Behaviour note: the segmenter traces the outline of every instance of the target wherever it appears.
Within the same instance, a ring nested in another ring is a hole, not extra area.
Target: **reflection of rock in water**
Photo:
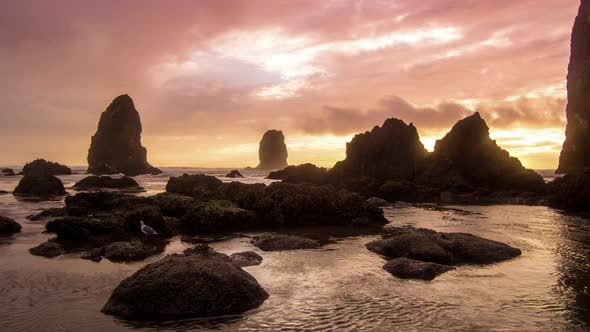
[[[590,326],[590,220],[568,216],[561,217],[562,225],[562,242],[557,248],[558,259],[557,264],[557,269],[559,273],[558,282],[558,288],[565,298],[566,305],[568,306],[567,314],[567,318],[574,323]]]

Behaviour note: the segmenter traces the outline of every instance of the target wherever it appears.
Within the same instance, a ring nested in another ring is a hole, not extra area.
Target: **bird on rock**
[[[147,225],[142,221],[144,220],[140,220],[140,228],[143,234],[147,235],[148,236],[153,235],[157,235],[158,233],[151,227]]]

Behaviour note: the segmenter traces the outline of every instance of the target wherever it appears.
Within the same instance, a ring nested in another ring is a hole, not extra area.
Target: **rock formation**
[[[590,1],[582,0],[573,28],[571,39],[571,53],[567,78],[567,92],[568,96],[566,137],[560,157],[559,166],[556,172],[561,174],[579,172],[590,167],[590,66],[587,65],[590,61]]]
[[[406,125],[403,121],[392,118],[386,120],[383,125],[374,127],[372,131],[356,135],[346,146],[346,159],[337,163],[330,171],[330,175],[340,179],[364,176],[385,180],[393,180],[414,179],[427,155],[427,151],[419,139],[419,135],[413,124]]]
[[[63,185],[63,184],[59,178],[49,175],[29,175],[23,177],[12,193],[16,196],[33,196],[41,198],[49,198],[55,196],[59,196],[67,194]]]
[[[414,260],[401,257],[403,258],[398,258],[388,261],[383,267],[383,269],[395,276],[402,279],[413,279],[432,280],[439,275],[454,269],[454,267],[433,263]]]
[[[143,189],[139,185],[134,179],[126,176],[119,178],[112,178],[108,176],[89,176],[74,184],[73,188],[76,190],[82,190],[105,189],[125,189],[131,191],[139,191]]]
[[[23,168],[23,174],[26,176],[32,176],[55,175],[69,175],[73,173],[70,168],[61,164],[44,160],[45,159],[38,159],[26,164]]]
[[[12,176],[16,175],[14,171],[15,170],[13,170],[9,168],[5,168],[0,171],[1,174],[5,176]]]
[[[167,256],[161,260],[145,266],[119,284],[101,311],[106,314],[136,319],[168,319],[186,317],[198,318],[240,314],[244,312],[258,307],[267,299],[269,295],[252,276],[233,263],[228,256],[214,251],[205,245],[186,250],[184,254],[175,254]]]
[[[291,250],[312,249],[316,249],[320,247],[320,243],[315,240],[303,237],[292,235],[288,235],[279,234],[275,235],[265,235],[261,237],[254,242],[254,245],[264,251],[286,251]]]
[[[232,170],[225,176],[228,178],[241,178],[245,177],[238,171],[240,170]]]
[[[106,110],[101,115],[97,130],[95,134],[92,138],[88,156],[88,172],[94,174],[109,174],[122,173],[129,176],[133,176],[143,174],[157,174],[162,172],[151,166],[147,161],[147,149],[141,145],[141,136],[142,128],[139,114],[135,107],[132,99],[127,95],[121,95],[113,100]]]
[[[281,130],[268,130],[263,136],[262,140],[260,141],[259,154],[260,163],[257,167],[258,169],[267,170],[273,170],[282,169],[288,166],[287,160],[288,154],[284,136]]]
[[[13,233],[17,233],[21,231],[22,227],[21,225],[12,219],[6,217],[0,216],[0,234]]]
[[[328,173],[327,169],[322,167],[318,167],[309,163],[293,166],[289,166],[281,170],[274,171],[269,174],[267,178],[277,180],[281,180],[285,182],[298,183],[310,183],[321,184],[326,182]]]
[[[447,190],[467,191],[471,188],[484,188],[492,190],[502,190],[515,189],[529,191],[539,191],[544,189],[544,182],[541,176],[529,169],[525,169],[517,158],[511,157],[508,152],[502,149],[489,136],[489,130],[484,120],[480,116],[478,112],[456,123],[448,134],[442,139],[437,141],[433,152],[429,158],[429,165],[425,173],[419,178],[417,182]]]
[[[242,252],[231,254],[230,257],[231,261],[236,265],[242,267],[253,266],[258,265],[262,263],[263,259],[261,256],[256,253],[252,251],[244,251],[246,252]]]

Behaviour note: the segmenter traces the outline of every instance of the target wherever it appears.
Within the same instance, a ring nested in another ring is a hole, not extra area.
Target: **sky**
[[[414,124],[428,150],[460,119],[478,111],[487,122],[493,138],[528,168],[542,169],[555,168],[565,133],[566,81],[571,29],[580,0],[251,0],[125,0],[80,1],[76,0],[0,0],[0,165],[20,165],[39,157],[73,166],[85,166],[91,135],[95,133],[100,114],[117,95],[128,94],[133,98],[143,123],[142,143],[148,150],[148,161],[157,166],[234,167],[255,166],[258,162],[258,142],[267,129],[281,129],[286,137],[290,164],[312,163],[328,167],[345,157],[345,144],[357,133],[370,130],[392,116]]]

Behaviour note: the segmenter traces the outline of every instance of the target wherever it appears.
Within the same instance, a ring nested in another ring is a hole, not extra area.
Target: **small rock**
[[[51,258],[67,253],[64,249],[61,244],[54,242],[45,242],[34,248],[29,249],[29,251],[32,255],[41,256]]]
[[[235,253],[231,255],[230,254],[230,258],[235,265],[242,267],[253,266],[261,264],[261,263],[263,259],[261,256],[256,253],[252,251],[247,251],[243,252]]]
[[[21,231],[22,227],[21,225],[12,219],[6,217],[0,216],[0,234],[5,233],[3,234],[10,233],[17,233]]]
[[[454,267],[433,263],[419,261],[406,258],[396,258],[386,263],[383,267],[384,270],[399,278],[406,279],[413,279],[432,280],[439,275],[448,271],[455,269]]]
[[[390,205],[388,201],[384,199],[376,197],[372,197],[372,198],[367,199],[367,203],[373,206],[380,207],[382,207]]]
[[[142,190],[138,183],[132,178],[125,176],[121,178],[112,178],[108,176],[89,176],[77,182],[73,187],[77,190],[101,189],[105,188],[112,189],[126,189]]]
[[[43,159],[37,159],[27,164],[23,167],[23,174],[26,176],[36,176],[59,175],[69,175],[73,173],[70,168],[64,165],[58,163],[47,161]]]
[[[237,170],[233,170],[229,172],[231,173],[226,174],[226,177],[231,178],[243,178],[243,175]]]
[[[288,250],[311,249],[316,249],[320,247],[320,243],[318,241],[298,236],[290,235],[282,235],[266,235],[261,237],[255,241],[254,245],[264,251],[284,251]]]
[[[4,168],[6,169],[2,169],[1,173],[5,176],[14,176],[15,174],[15,173],[12,169],[8,168]]]

